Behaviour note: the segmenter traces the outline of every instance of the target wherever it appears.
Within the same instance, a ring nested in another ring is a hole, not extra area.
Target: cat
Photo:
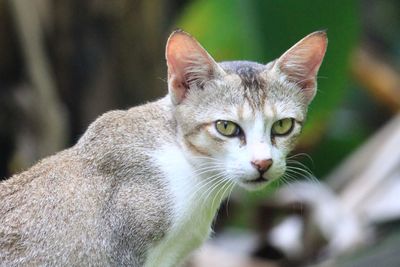
[[[127,266],[164,267],[177,266],[209,237],[213,219],[221,202],[236,185],[251,190],[262,188],[285,173],[285,157],[293,148],[305,120],[308,106],[316,93],[316,76],[326,51],[327,39],[325,32],[319,31],[306,36],[276,60],[265,65],[248,61],[216,62],[192,36],[181,30],[176,30],[169,37],[166,47],[166,58],[168,70],[168,94],[162,99],[124,111],[120,110],[107,112],[91,124],[76,145],[43,160],[28,170],[0,183],[0,266]]]

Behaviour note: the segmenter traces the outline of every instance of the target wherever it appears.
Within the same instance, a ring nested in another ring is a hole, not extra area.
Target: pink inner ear
[[[184,98],[188,87],[185,77],[185,73],[188,68],[190,60],[190,55],[193,54],[194,48],[196,41],[190,36],[183,32],[174,32],[170,37],[167,43],[166,52],[166,57],[168,69],[168,79],[170,92],[172,96],[173,100],[176,104],[181,102]]]
[[[301,88],[303,89],[307,97],[311,100],[315,93],[316,80],[316,76],[325,54],[327,43],[326,33],[322,32],[315,32],[305,37],[291,48],[278,59],[277,65],[281,72],[286,75],[287,79],[292,82],[297,84]]]
[[[193,61],[193,57],[201,51],[200,47],[194,42],[197,42],[190,37],[185,35],[180,34],[169,41],[167,49],[167,63],[169,68],[169,72],[172,73],[181,78],[184,78],[185,71]],[[200,56],[205,56],[204,54]]]
[[[217,64],[200,44],[191,36],[181,31],[172,33],[167,43],[166,55],[168,70],[169,89],[175,103],[178,104],[183,100],[189,87],[193,84],[201,84],[211,78],[216,69]]]

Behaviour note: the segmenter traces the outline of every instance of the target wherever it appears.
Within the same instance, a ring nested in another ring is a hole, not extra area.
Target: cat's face
[[[175,106],[175,115],[178,126],[180,142],[193,165],[203,177],[213,177],[217,180],[227,179],[248,189],[256,189],[264,186],[269,182],[283,175],[286,168],[286,156],[293,148],[305,119],[308,105],[315,93],[315,76],[323,57],[326,45],[326,36],[320,33],[317,41],[324,40],[324,45],[318,44],[324,51],[313,52],[313,58],[295,62],[286,57],[292,57],[298,61],[298,55],[291,55],[293,48],[276,61],[266,65],[243,61],[216,63],[194,39],[182,32],[177,32],[178,38],[171,36],[167,50],[167,60],[169,68],[169,79],[170,93]],[[296,67],[295,73],[289,68],[289,63]],[[302,56],[307,57],[303,47],[301,47]],[[308,72],[302,76],[300,71]]]

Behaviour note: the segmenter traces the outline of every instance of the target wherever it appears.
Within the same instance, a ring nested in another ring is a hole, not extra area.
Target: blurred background
[[[400,121],[397,114],[400,108],[400,0],[279,1],[269,0],[107,0],[1,0],[0,5],[0,180],[28,167],[41,158],[74,144],[96,117],[111,109],[123,109],[162,97],[167,91],[164,51],[166,39],[171,31],[178,27],[193,34],[217,61],[243,59],[266,63],[276,58],[304,36],[316,30],[327,30],[329,41],[327,53],[318,76],[318,93],[309,110],[309,118],[298,146],[291,159],[292,171],[279,183],[261,192],[251,194],[240,190],[235,191],[221,210],[215,224],[215,238],[188,263],[193,266],[371,266],[378,262],[383,266],[400,266],[400,257],[396,251],[400,245]]]

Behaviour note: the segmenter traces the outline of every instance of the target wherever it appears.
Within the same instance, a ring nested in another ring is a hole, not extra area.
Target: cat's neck
[[[212,220],[221,202],[228,194],[232,188],[232,185],[223,180],[219,174],[207,171],[207,168],[196,168],[188,159],[181,147],[177,144],[169,144],[164,146],[158,151],[154,155],[160,165],[160,169],[163,171],[165,180],[173,194],[174,209],[177,213],[175,218],[187,217],[188,213],[196,212],[205,215],[205,220]]]
[[[211,231],[211,225],[213,220],[222,200],[226,197],[230,185],[224,183],[220,183],[219,179],[212,179],[218,177],[198,170],[190,162],[181,147],[177,143],[165,145],[153,153],[153,156],[163,174],[164,182],[170,193],[171,212],[171,227],[169,232],[159,244],[149,252],[145,266],[172,266],[174,262],[178,262],[188,253],[202,244],[208,237]],[[175,254],[175,258],[170,256]],[[175,251],[179,251],[178,255]]]

